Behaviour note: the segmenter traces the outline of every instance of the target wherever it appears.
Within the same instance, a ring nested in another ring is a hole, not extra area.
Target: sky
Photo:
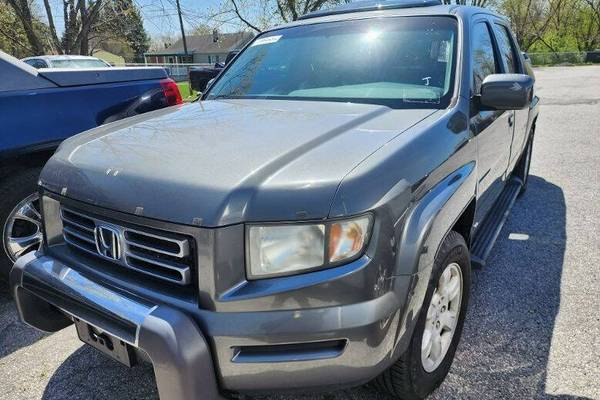
[[[151,37],[157,38],[165,35],[170,36],[175,36],[180,35],[180,31],[175,0],[133,0],[142,13],[145,28]],[[218,10],[223,0],[180,0],[185,28],[187,33],[193,30],[205,21],[204,17]],[[64,24],[62,6],[63,0],[50,0],[56,27],[59,34],[60,35],[64,29]],[[45,21],[46,17],[44,10],[42,0],[37,1],[38,12]],[[223,26],[221,30],[226,31],[236,28],[231,26]]]
[[[152,37],[164,35],[177,35],[180,31],[175,0],[134,0],[142,12],[145,28]],[[203,22],[203,17],[220,8],[221,0],[180,0],[183,15],[184,25],[187,31],[192,30]]]

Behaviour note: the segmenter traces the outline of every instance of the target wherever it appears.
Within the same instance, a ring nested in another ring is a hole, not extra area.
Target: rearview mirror
[[[511,110],[522,109],[529,106],[533,87],[534,81],[529,75],[521,74],[493,74],[485,78],[481,86],[480,103],[483,108],[495,110]]]

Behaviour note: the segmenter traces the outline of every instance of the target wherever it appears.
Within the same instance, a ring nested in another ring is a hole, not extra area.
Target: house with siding
[[[211,34],[192,35],[186,36],[187,42],[188,56],[185,55],[182,38],[164,50],[153,52],[144,53],[145,63],[166,63],[171,64],[194,63],[213,63],[225,61],[227,55],[230,51],[240,49],[254,38],[254,34],[250,32],[220,33],[215,31]]]

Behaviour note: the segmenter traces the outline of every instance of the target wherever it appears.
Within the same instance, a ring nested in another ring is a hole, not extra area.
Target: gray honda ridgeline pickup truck
[[[40,180],[44,227],[44,247],[17,260],[11,272],[11,286],[22,321],[45,331],[55,331],[74,323],[80,339],[128,366],[141,359],[152,362],[161,399],[212,399],[233,394],[346,387],[370,382],[399,398],[424,398],[440,384],[450,368],[467,311],[472,267],[483,265],[511,205],[526,186],[538,105],[531,68],[520,52],[505,19],[481,8],[440,5],[438,1],[397,1],[353,4],[305,15],[300,20],[258,35],[220,74],[197,103],[163,109],[99,127],[65,141],[43,169]]]

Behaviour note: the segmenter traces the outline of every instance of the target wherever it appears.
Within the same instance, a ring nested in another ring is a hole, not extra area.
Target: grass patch
[[[199,93],[195,91],[190,88],[189,82],[178,82],[177,85],[178,86],[184,102],[189,102],[195,100],[198,96]]]

